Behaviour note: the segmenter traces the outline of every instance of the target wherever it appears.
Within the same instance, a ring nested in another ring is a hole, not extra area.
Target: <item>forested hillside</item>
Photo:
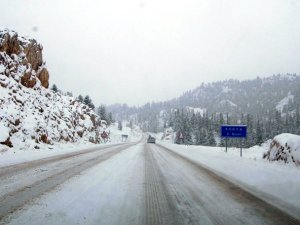
[[[218,140],[220,124],[226,123],[231,124],[244,124],[248,125],[248,137],[244,144],[247,146],[258,144],[280,133],[285,132],[300,134],[300,120],[299,116],[300,96],[300,76],[293,74],[288,74],[284,75],[274,75],[270,77],[243,81],[233,80],[218,81],[213,83],[203,84],[192,91],[188,91],[181,96],[169,101],[154,103],[148,103],[141,107],[129,107],[126,105],[113,105],[108,107],[108,111],[111,111],[117,120],[124,119],[131,120],[141,125],[145,131],[157,132],[162,131],[168,127],[172,127],[177,135],[182,133],[183,139],[183,143],[213,145],[218,144],[222,145],[222,140]],[[229,144],[234,143],[233,139]]]

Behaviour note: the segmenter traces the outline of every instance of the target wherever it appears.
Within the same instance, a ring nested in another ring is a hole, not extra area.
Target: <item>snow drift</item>
[[[95,143],[101,142],[101,133],[105,131],[106,126],[102,124],[100,118],[87,106],[71,98],[52,91],[48,89],[49,81],[48,82],[49,75],[42,57],[42,46],[32,39],[28,39],[19,36],[16,32],[6,30],[0,32],[0,147],[4,145],[11,147],[16,147],[21,149],[32,148],[39,148],[39,144],[52,144],[55,142],[68,142],[89,141]]]
[[[270,144],[269,150],[265,153],[263,157],[271,161],[283,161],[286,163],[294,162],[296,165],[300,165],[300,136],[298,135],[291,134],[287,133],[283,133],[274,137]]]

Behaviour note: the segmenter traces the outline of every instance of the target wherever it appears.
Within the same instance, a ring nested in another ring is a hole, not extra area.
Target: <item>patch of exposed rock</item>
[[[19,82],[26,87],[31,88],[35,87],[36,85],[40,85],[48,89],[49,83],[49,74],[43,60],[42,53],[43,47],[36,40],[32,39],[27,39],[18,35],[16,32],[7,30],[3,30],[5,31],[0,31],[0,73],[12,78]]]

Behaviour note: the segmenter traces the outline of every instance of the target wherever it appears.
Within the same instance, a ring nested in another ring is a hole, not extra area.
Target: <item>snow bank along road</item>
[[[212,172],[166,148],[153,144],[137,143],[110,147],[80,155],[37,165],[28,164],[29,166],[6,173],[1,170],[0,224],[140,224],[223,224],[230,225],[241,224],[245,225],[274,224],[300,224],[300,221],[275,206],[271,205]]]

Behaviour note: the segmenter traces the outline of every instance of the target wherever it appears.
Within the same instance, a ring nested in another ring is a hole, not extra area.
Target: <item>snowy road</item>
[[[0,175],[1,182],[0,213],[2,218],[0,224],[100,224],[226,224],[230,225],[241,224],[300,224],[300,222],[285,213],[243,190],[208,170],[169,150],[154,144],[139,143],[131,146],[115,146],[81,155],[67,158],[11,172],[6,175]]]
[[[154,222],[149,224],[247,224],[251,225],[256,224],[300,224],[300,222],[285,213],[254,196],[228,181],[195,163],[179,155],[174,152],[159,146],[152,146],[146,149],[146,158],[148,158],[148,172],[156,175],[149,179],[149,183],[155,187],[154,197],[146,197],[147,206],[149,205],[146,215],[149,217],[148,221]],[[162,206],[161,208],[155,207],[155,204]],[[156,214],[161,216],[151,216]],[[147,165],[146,167],[146,175],[147,173]]]
[[[0,192],[0,219],[9,213],[13,212],[34,198],[39,196],[44,193],[51,190],[68,179],[78,174],[82,171],[110,158],[110,157],[133,145],[131,144],[122,144],[124,145],[119,145],[97,148],[60,155],[24,163],[0,168],[0,177],[1,181]]]

